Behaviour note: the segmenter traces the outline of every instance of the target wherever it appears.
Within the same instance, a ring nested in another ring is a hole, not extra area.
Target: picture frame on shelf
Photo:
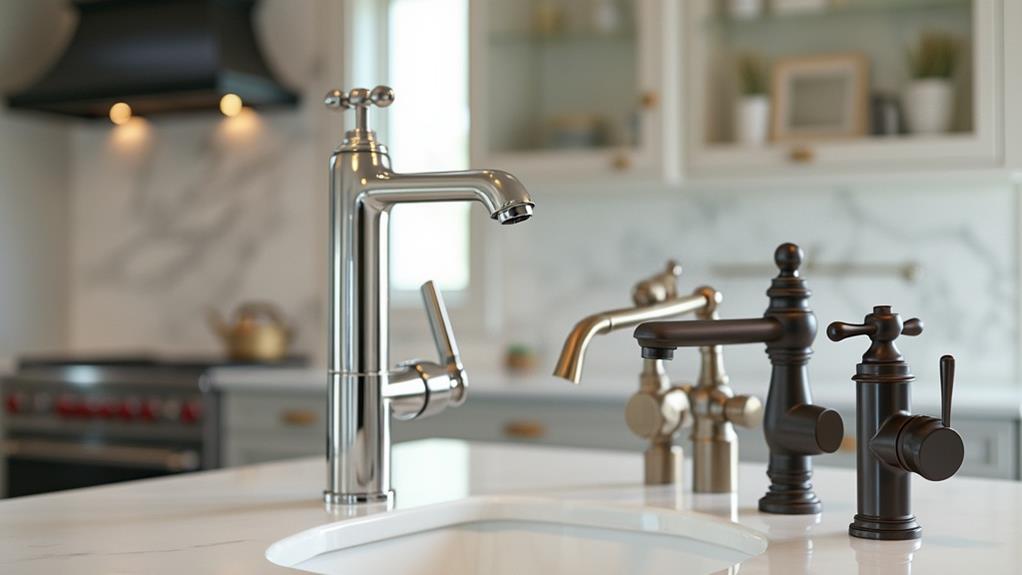
[[[869,132],[869,61],[864,55],[856,53],[843,53],[782,58],[775,61],[771,76],[771,99],[772,103],[771,139],[775,141],[798,141],[865,137]]]

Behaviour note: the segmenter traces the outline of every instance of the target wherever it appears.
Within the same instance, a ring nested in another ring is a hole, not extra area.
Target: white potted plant
[[[737,19],[751,19],[760,17],[764,11],[764,0],[729,0],[728,5],[728,12],[731,17]]]
[[[951,128],[954,104],[954,97],[952,79],[959,52],[958,42],[949,34],[938,32],[927,32],[922,35],[916,48],[909,51],[909,63],[912,79],[905,93],[905,110],[909,131],[916,134],[938,134],[947,132]]]
[[[736,139],[739,144],[746,146],[761,146],[766,142],[769,128],[770,106],[766,68],[764,63],[758,58],[747,54],[739,57],[737,69],[739,82],[740,96],[735,106],[734,122]]]

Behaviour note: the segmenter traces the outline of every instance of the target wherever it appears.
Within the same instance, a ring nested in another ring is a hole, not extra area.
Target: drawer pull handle
[[[523,420],[521,421],[510,421],[505,424],[503,430],[504,435],[509,438],[520,439],[538,439],[547,435],[547,428],[543,423],[536,421],[529,421]]]
[[[306,427],[314,425],[318,419],[318,415],[315,411],[307,409],[285,409],[280,412],[280,420],[284,425],[294,427]]]

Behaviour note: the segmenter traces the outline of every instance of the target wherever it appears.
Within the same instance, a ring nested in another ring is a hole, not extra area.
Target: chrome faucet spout
[[[502,224],[514,224],[527,220],[532,214],[534,203],[522,183],[511,174],[500,170],[487,170],[483,169],[458,172],[396,173],[387,170],[379,172],[366,186],[364,197],[372,201],[378,201],[389,206],[398,203],[464,201],[476,201],[484,205],[492,218]]]

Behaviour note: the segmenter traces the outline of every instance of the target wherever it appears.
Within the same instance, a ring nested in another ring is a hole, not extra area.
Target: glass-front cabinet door
[[[583,181],[611,176],[663,178],[673,146],[665,141],[664,102],[672,97],[665,79],[674,73],[664,67],[665,47],[674,40],[665,36],[665,16],[674,0],[470,0],[470,79],[472,165],[509,169],[525,177],[553,181]]]
[[[686,173],[691,179],[769,175],[904,172],[1002,166],[1002,2],[998,0],[686,0],[681,29],[685,39],[682,51]]]

